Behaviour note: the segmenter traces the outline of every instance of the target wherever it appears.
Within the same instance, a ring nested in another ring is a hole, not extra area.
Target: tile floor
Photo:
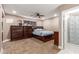
[[[10,54],[55,54],[59,52],[61,50],[57,48],[56,48],[53,43],[53,40],[51,40],[47,42],[43,42],[37,39],[33,38],[28,38],[30,39],[24,39],[10,42],[7,42],[3,44],[4,46],[4,53],[7,54],[7,53]]]
[[[79,54],[79,45],[78,45],[67,43],[66,46],[66,48],[60,51],[58,54]]]

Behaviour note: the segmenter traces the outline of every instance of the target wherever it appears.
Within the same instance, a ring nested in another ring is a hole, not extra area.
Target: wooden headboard
[[[33,27],[33,29],[44,29],[43,26],[35,26],[37,27]]]

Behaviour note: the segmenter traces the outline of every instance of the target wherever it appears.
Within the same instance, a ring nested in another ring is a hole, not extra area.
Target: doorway
[[[63,31],[64,37],[64,41],[63,39],[64,43],[64,49],[71,50],[71,52],[76,53],[79,53],[78,51],[79,47],[79,34],[78,36],[79,32],[78,30],[79,30],[78,26],[79,28],[79,13],[78,15],[79,10],[79,6],[76,7],[63,11],[62,15],[63,14],[62,18],[63,16],[63,22],[64,22],[63,26],[64,32]],[[75,51],[76,52],[74,52],[74,51]]]

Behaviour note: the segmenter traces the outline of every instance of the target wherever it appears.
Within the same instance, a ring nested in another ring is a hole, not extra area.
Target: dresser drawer
[[[14,40],[22,39],[23,35],[23,27],[21,26],[11,26],[10,31],[11,29],[11,38],[12,42]]]

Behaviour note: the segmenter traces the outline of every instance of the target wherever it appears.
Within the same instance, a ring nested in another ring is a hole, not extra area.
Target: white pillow
[[[39,31],[44,29],[35,29],[35,31]]]

